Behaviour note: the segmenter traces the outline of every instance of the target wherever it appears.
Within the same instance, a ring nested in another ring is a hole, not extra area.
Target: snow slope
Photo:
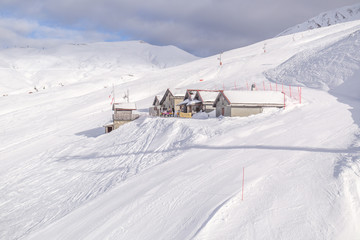
[[[128,81],[141,74],[155,69],[171,67],[198,59],[198,58],[173,46],[160,47],[151,45],[141,41],[131,41],[127,42],[116,42],[61,45],[57,47],[43,48],[42,49],[25,47],[19,48],[5,48],[0,50],[0,95],[7,94],[32,91],[34,92],[34,86],[39,90],[55,87],[62,85],[77,84],[84,82],[97,86],[106,85],[113,81],[122,82]]]
[[[312,18],[307,21],[287,29],[277,36],[282,36],[292,34],[318,28],[330,26],[335,24],[342,23],[350,21],[360,20],[360,4],[356,4],[351,6],[346,6],[335,10],[327,11],[329,12],[324,12],[313,18]]]
[[[7,239],[360,239],[360,211],[359,100],[359,63],[350,46],[357,46],[357,34],[360,29],[360,20],[302,33],[302,38],[287,36],[267,40],[247,47],[226,52],[222,56],[223,65],[219,66],[218,55],[166,69],[155,69],[122,82],[115,82],[117,96],[129,88],[131,101],[136,101],[141,117],[104,136],[102,125],[111,118],[109,95],[110,89],[89,84],[91,80],[43,90],[33,94],[19,93],[0,98],[0,210],[0,239]],[[302,84],[302,104],[288,97],[286,110],[277,110],[245,118],[178,119],[174,118],[150,118],[145,112],[156,94],[164,92],[166,88],[206,88],[245,89],[253,83],[267,88],[278,83]],[[323,77],[333,75],[332,68],[319,64],[334,58],[330,49],[344,50],[342,60],[333,61],[341,80]],[[306,78],[305,69],[309,68],[308,61],[318,63],[317,75]],[[292,74],[291,65],[296,65],[301,75]],[[243,168],[245,172],[245,187],[242,201]],[[138,67],[140,72],[147,70],[146,66]],[[266,53],[262,50],[266,42]]]

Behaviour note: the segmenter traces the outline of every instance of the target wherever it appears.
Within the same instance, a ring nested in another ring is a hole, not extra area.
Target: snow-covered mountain
[[[287,29],[278,35],[279,36],[287,35],[318,28],[330,26],[335,24],[347,22],[349,21],[360,20],[360,3],[350,6],[343,7],[335,10],[324,12],[315,17],[310,19],[307,21]]]
[[[26,47],[18,48],[8,48],[0,49],[0,95],[9,94],[13,92],[20,92],[35,91],[34,86],[39,90],[56,87],[60,85],[77,84],[83,82],[92,82],[92,84],[105,85],[113,81],[127,81],[137,74],[156,69],[172,67],[181,64],[198,59],[198,58],[184,51],[173,46],[154,46],[141,41],[131,41],[127,42],[118,42],[75,44],[69,44],[56,47],[42,48],[30,48]]]
[[[19,91],[0,98],[0,239],[235,239],[357,239],[360,234],[360,140],[359,136],[360,108],[359,55],[353,52],[359,47],[360,21],[353,21],[324,28],[303,32],[301,36],[282,36],[223,53],[221,67],[217,55],[165,69],[137,60],[120,74],[110,71],[103,77],[114,79],[127,75],[122,81],[113,81],[119,102],[123,91],[129,89],[131,101],[136,101],[141,117],[105,135],[103,125],[111,119],[110,89],[97,84],[102,68],[87,68],[91,75],[79,82],[76,77],[62,87],[45,88],[34,94]],[[258,89],[282,91],[286,93],[286,108],[244,118],[220,118],[198,119],[159,118],[149,117],[146,113],[155,95],[164,93],[166,88],[245,89],[254,82]],[[65,55],[70,63],[79,58],[85,66],[93,65],[94,58],[81,58],[89,50],[70,53],[63,45],[54,55],[59,56]],[[77,65],[66,74],[55,71],[47,75],[65,82]],[[10,59],[22,59],[22,51],[11,50]],[[46,60],[37,64],[39,69],[48,68]],[[105,56],[97,61],[96,66],[107,63]],[[300,85],[303,103],[299,104]],[[128,48],[129,52],[139,50]]]

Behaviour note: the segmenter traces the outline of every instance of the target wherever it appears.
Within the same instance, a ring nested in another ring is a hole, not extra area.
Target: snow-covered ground
[[[359,55],[349,46],[358,46],[359,20],[302,33],[296,38],[285,36],[264,41],[247,47],[226,52],[222,56],[223,66],[214,56],[167,68],[152,68],[137,58],[128,63],[134,67],[104,74],[97,68],[88,69],[88,77],[78,82],[73,79],[62,87],[53,85],[32,94],[14,89],[9,95],[0,98],[0,239],[7,239],[360,239],[360,133],[358,129],[360,108]],[[213,118],[203,119],[153,118],[145,114],[155,94],[161,94],[169,87],[178,88],[243,89],[255,82],[259,88],[285,84],[302,87],[302,104],[288,97],[286,109],[267,112],[245,118]],[[129,88],[131,101],[137,101],[141,118],[105,135],[101,126],[111,119],[110,90],[111,84],[115,84],[117,99],[122,100],[121,95]],[[63,75],[51,72],[42,76],[59,79]],[[334,51],[345,53],[336,61]],[[129,76],[125,82],[116,76]],[[243,170],[245,182],[242,196]],[[96,76],[103,76],[99,84]]]

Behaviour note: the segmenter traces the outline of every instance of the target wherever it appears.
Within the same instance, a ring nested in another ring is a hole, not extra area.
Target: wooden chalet
[[[221,114],[223,116],[236,117],[244,117],[263,112],[264,108],[284,108],[284,94],[280,92],[272,91],[220,91],[217,96],[212,106],[216,109],[216,115],[218,118]]]

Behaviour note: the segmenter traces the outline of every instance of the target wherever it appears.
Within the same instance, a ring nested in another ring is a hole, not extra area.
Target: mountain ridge
[[[34,88],[38,89],[49,88],[93,80],[98,82],[124,78],[146,71],[150,71],[154,69],[160,69],[172,67],[199,59],[198,58],[174,46],[157,46],[146,43],[142,41],[126,41],[122,42],[104,42],[80,44],[64,44],[54,47],[35,48],[27,47],[5,48],[0,50],[0,94],[7,94],[30,91],[34,91]],[[62,79],[54,76],[59,74],[62,74]]]
[[[304,31],[329,26],[350,21],[360,20],[360,3],[358,4],[351,5],[336,9],[324,12],[302,23],[296,25],[285,30],[276,36],[282,36],[286,35],[293,34]]]

